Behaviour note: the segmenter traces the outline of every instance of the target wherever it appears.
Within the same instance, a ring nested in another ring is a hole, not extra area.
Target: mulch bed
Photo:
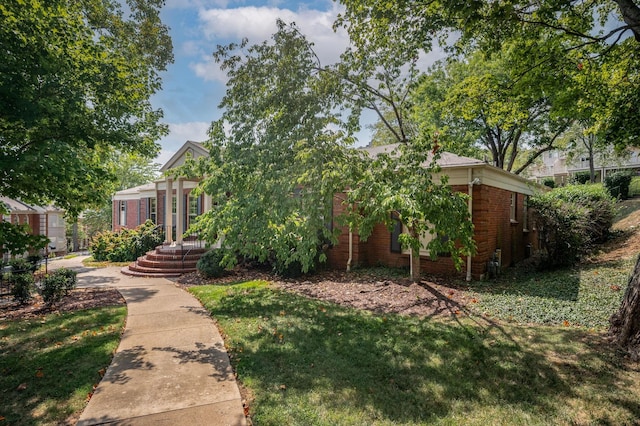
[[[284,290],[291,291],[311,298],[333,302],[344,306],[367,310],[380,314],[391,313],[424,317],[439,315],[459,315],[464,313],[467,303],[474,303],[473,299],[469,300],[452,282],[448,282],[444,278],[434,277],[415,283],[407,278],[386,278],[361,272],[324,271],[299,279],[282,279],[261,271],[236,270],[219,279],[206,279],[197,272],[181,276],[176,283],[183,288],[199,285],[216,284],[229,284],[247,280],[263,279]]]
[[[0,299],[0,320],[12,320],[37,318],[55,312],[66,312],[106,306],[110,306],[125,305],[125,300],[116,289],[109,288],[84,288],[73,290],[59,302],[52,306],[47,306],[44,302],[39,294],[35,294],[32,300],[26,304],[20,304],[12,300],[10,296]]]

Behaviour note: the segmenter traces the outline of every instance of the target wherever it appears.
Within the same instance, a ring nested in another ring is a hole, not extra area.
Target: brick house
[[[467,259],[466,270],[462,271],[467,279],[484,277],[487,273],[488,262],[495,259],[502,266],[510,266],[528,257],[537,247],[537,237],[528,208],[528,199],[539,186],[526,179],[490,165],[482,161],[444,152],[439,162],[443,174],[448,176],[451,190],[470,194],[468,205],[474,227],[474,238],[477,250],[475,255]],[[408,267],[410,261],[408,251],[403,251],[398,242],[398,237],[402,231],[401,225],[398,221],[391,232],[382,224],[378,225],[366,241],[361,241],[357,234],[349,235],[348,228],[343,228],[338,243],[327,252],[329,266],[340,269],[346,268],[350,260],[351,265],[373,266],[378,264],[395,267]],[[459,274],[454,268],[452,260],[445,256],[439,256],[436,261],[431,260],[428,252],[424,248],[421,252],[421,271],[436,274]],[[342,203],[344,195],[334,197],[334,214],[339,214],[344,207]],[[382,150],[390,150],[391,146],[366,148],[371,156]]]
[[[468,204],[475,230],[476,254],[467,259],[466,269],[460,273],[456,271],[450,258],[442,256],[433,262],[426,251],[421,252],[421,270],[426,273],[449,274],[461,274],[468,279],[483,277],[488,271],[488,262],[495,260],[504,266],[510,266],[526,258],[537,246],[537,236],[532,224],[528,207],[528,199],[538,187],[535,183],[481,161],[444,152],[439,162],[443,174],[447,174],[451,189],[471,195]],[[173,232],[166,234],[166,244],[182,243],[184,232],[195,217],[211,208],[211,199],[205,195],[192,197],[191,192],[199,182],[165,173],[166,177],[153,183],[117,192],[113,197],[113,229],[133,228],[149,219]],[[367,240],[363,242],[355,232],[350,235],[347,228],[343,228],[337,244],[327,251],[328,267],[344,270],[348,265],[357,266],[385,265],[396,267],[405,267],[409,265],[409,254],[401,249],[398,243],[401,225],[390,231],[383,225],[378,225]],[[185,159],[209,155],[200,143],[189,141],[160,169],[165,172],[184,163]],[[339,193],[333,198],[333,216],[340,214],[345,196]],[[390,148],[365,148],[371,155]],[[172,197],[167,197],[167,188],[171,188]]]
[[[50,242],[47,249],[47,253],[53,253],[56,255],[63,255],[67,253],[66,225],[64,217],[65,212],[53,206],[44,207],[27,204],[21,201],[5,197],[0,197],[0,203],[4,204],[9,213],[0,217],[0,220],[16,224],[28,224],[32,235],[43,235],[49,238]],[[6,253],[4,261],[9,257]]]

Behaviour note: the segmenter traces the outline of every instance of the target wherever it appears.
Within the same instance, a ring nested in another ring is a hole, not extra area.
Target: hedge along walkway
[[[78,287],[108,286],[117,288],[127,302],[128,314],[125,332],[112,362],[77,423],[81,426],[116,422],[137,425],[164,423],[175,424],[208,425],[213,421],[219,425],[247,425],[240,395],[223,341],[213,321],[195,298],[177,287],[171,281],[160,278],[135,278],[121,275],[118,268],[89,269],[82,266],[81,257],[53,262],[52,269],[64,266],[79,270]]]

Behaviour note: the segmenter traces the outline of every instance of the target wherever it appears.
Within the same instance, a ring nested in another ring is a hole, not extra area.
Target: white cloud
[[[334,32],[332,26],[341,7],[334,5],[330,10],[324,11],[302,8],[296,11],[274,7],[244,7],[228,9],[215,8],[211,9],[200,9],[199,16],[203,34],[207,39],[219,44],[229,41],[237,41],[247,37],[251,43],[259,43],[270,38],[277,31],[276,22],[278,18],[287,23],[295,22],[300,30],[314,45],[315,50],[324,65],[336,62],[342,52],[348,44],[348,37],[345,31]],[[225,73],[219,71],[219,67],[209,55],[201,57],[201,61],[189,64],[191,68],[199,77],[209,80],[226,81]],[[212,43],[211,49],[215,48]]]

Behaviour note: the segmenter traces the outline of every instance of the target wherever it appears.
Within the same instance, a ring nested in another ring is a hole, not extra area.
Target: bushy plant
[[[616,207],[616,201],[603,186],[602,184],[590,184],[586,185],[571,185],[556,189],[552,192],[553,196],[564,201],[574,203],[587,209],[588,213],[587,219],[589,224],[587,231],[590,243],[601,243],[607,240],[614,220]]]
[[[105,231],[94,236],[91,241],[89,247],[93,257],[97,261],[125,262],[130,261],[134,261],[138,258],[162,243],[164,237],[162,232],[152,221],[148,220],[143,224],[132,230],[128,229],[124,229],[119,232]]]
[[[65,268],[61,268],[56,270],[44,277],[41,283],[41,294],[45,303],[49,305],[55,304],[61,300],[63,296],[67,295],[70,290],[76,287],[77,283],[77,274],[75,271]]]
[[[551,177],[547,177],[542,180],[542,184],[550,188],[555,188],[556,184],[554,179]]]
[[[583,184],[590,183],[591,179],[591,175],[589,171],[581,171],[583,172],[578,172],[574,174],[573,179],[572,179],[574,183],[579,184]]]
[[[22,274],[33,273],[38,267],[34,265],[25,258],[16,258],[12,259],[7,262],[12,269],[12,274]]]
[[[615,201],[602,186],[603,185],[572,185],[555,189],[549,192],[531,197],[529,206],[535,210],[535,221],[540,237],[541,244],[545,254],[543,266],[551,267],[572,264],[582,255],[588,252],[594,243],[601,242],[606,239],[613,221],[615,209]]]
[[[633,173],[628,171],[620,171],[609,174],[605,179],[604,184],[607,189],[614,198],[627,199],[628,197],[630,184],[633,177]]]
[[[225,256],[231,255],[226,250],[220,248],[216,249],[212,249],[203,254],[201,258],[198,261],[196,265],[198,271],[208,278],[214,278],[221,277],[225,270]]]
[[[15,300],[22,304],[27,303],[32,298],[32,294],[35,284],[33,275],[30,273],[11,273],[7,275],[7,281],[11,287],[11,294]]]

